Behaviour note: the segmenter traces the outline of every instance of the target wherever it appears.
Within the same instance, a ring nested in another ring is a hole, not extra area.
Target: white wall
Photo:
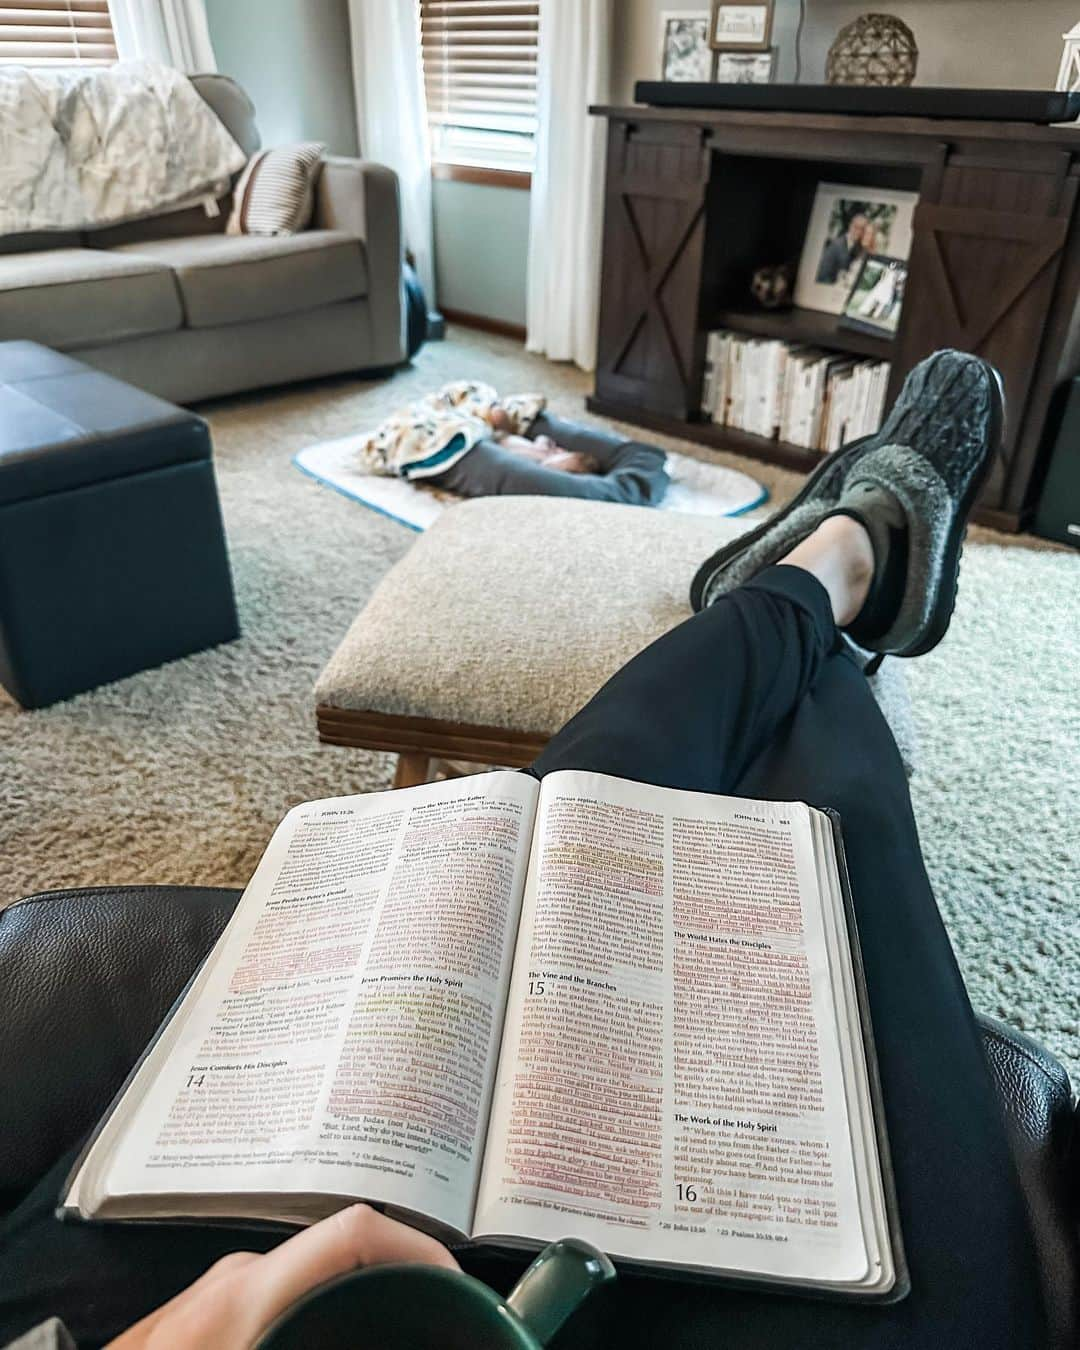
[[[802,38],[803,82],[822,82],[827,51],[840,28],[866,11],[879,10],[895,14],[913,28],[920,51],[917,84],[1001,88],[1053,88],[1061,52],[1061,35],[1080,19],[1079,0],[881,0],[806,0],[806,20]],[[613,52],[614,102],[631,102],[634,80],[658,77],[660,13],[666,8],[708,8],[707,4],[679,6],[668,0],[615,0],[616,15]],[[780,49],[779,80],[794,79],[794,36],[798,13],[798,0],[777,0],[774,40]]]

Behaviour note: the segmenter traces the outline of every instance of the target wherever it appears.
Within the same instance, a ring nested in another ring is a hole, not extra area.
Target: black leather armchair
[[[114,887],[47,892],[28,897],[0,913],[0,979],[4,1026],[0,1047],[0,1215],[11,1208],[49,1168],[93,1128],[232,913],[241,892],[237,890],[178,887]]]
[[[153,1033],[227,922],[241,893],[237,890],[184,887],[113,887],[48,892],[29,897],[0,913],[0,983],[3,1029],[0,1042],[0,1215],[12,1207],[98,1120]],[[1064,1067],[1032,1038],[984,1016],[979,1023],[988,1064],[998,1092],[1041,1255],[1043,1273],[1060,1344],[1080,1343],[1080,1117]]]

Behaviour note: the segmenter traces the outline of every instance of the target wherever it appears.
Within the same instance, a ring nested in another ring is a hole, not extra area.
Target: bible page
[[[464,1234],[470,1226],[538,788],[528,775],[500,772],[396,791],[308,803],[293,810],[279,827],[215,953],[132,1085],[143,1097],[107,1168],[107,1192],[116,1214],[124,1212],[121,1197],[170,1197],[155,1213],[207,1213],[206,1205],[185,1203],[183,1196],[262,1196],[254,1210],[263,1218],[269,1196],[275,1218],[315,1218],[288,1196],[364,1198],[415,1211]],[[251,1213],[242,1203],[226,1212]]]
[[[549,774],[542,786],[475,1225],[476,1236],[548,1240],[572,1233],[592,1241],[617,1257],[771,1278],[855,1285],[871,1276],[861,1217],[808,808],[660,789],[588,772]]]

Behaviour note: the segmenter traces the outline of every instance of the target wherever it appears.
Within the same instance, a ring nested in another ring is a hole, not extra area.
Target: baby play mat
[[[363,433],[311,445],[297,452],[293,459],[298,468],[325,485],[419,532],[427,529],[447,506],[462,499],[433,487],[367,473],[358,464],[357,449],[367,436]],[[667,466],[672,482],[658,509],[705,516],[738,516],[766,502],[767,490],[748,474],[672,452],[667,452]]]

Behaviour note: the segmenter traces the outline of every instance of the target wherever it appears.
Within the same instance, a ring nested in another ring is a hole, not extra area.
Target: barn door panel
[[[609,136],[596,388],[599,397],[685,418],[697,402],[694,380],[695,333],[700,292],[709,155],[700,129],[684,127],[639,128],[629,123],[612,123]]]
[[[1069,156],[1061,155],[1051,171],[1037,172],[945,165],[938,200],[923,200],[916,211],[909,284],[895,367],[894,387],[910,368],[937,348],[950,346],[980,355],[993,363],[1004,377],[1009,414],[1005,455],[995,468],[980,500],[989,507],[1002,502],[1007,484],[1010,459],[1017,446],[1042,344],[1045,321],[1058,276],[1075,204],[1077,181],[1068,176]]]

